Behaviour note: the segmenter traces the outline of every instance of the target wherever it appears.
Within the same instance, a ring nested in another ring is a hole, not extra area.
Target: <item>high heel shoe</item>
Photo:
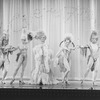
[[[22,81],[20,80],[19,79],[19,84],[23,85],[24,84],[26,83]]]
[[[63,82],[67,85],[69,85],[71,84],[67,81]]]
[[[81,85],[83,85],[83,79],[81,82]]]

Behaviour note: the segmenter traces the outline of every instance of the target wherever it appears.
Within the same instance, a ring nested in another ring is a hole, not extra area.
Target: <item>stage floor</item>
[[[93,99],[93,100],[97,98],[97,99],[99,98],[100,100],[100,81],[96,81],[95,84],[97,84],[93,86],[92,81],[84,81],[83,85],[81,85],[81,81],[69,81],[70,85],[66,85],[61,83],[54,85],[30,85],[28,82],[30,81],[23,81],[26,83],[23,85],[19,85],[18,80],[16,80],[12,85],[8,84],[10,83],[10,80],[8,80],[7,79],[6,84],[1,84],[0,82],[0,99],[2,96],[3,100],[4,100],[4,98],[8,99],[9,98],[11,100],[11,98],[15,100],[19,100],[20,99],[22,100],[24,97],[24,100],[30,100],[32,98],[36,98],[38,100],[42,98],[44,99],[42,100],[48,100],[48,99],[52,100],[52,98],[56,99],[59,100],[57,99],[63,100],[67,98],[68,99],[74,100],[74,99],[78,100],[82,99],[80,100],[86,100]]]
[[[74,90],[72,89],[79,90],[88,90],[89,89],[100,90],[100,81],[95,82],[95,84],[93,87],[92,81],[84,81],[83,85],[81,85],[81,81],[69,81],[69,83],[71,84],[67,85],[63,83],[56,84],[50,85],[41,85],[43,86],[39,85],[29,84],[28,81],[27,82],[26,80],[24,85],[21,85],[17,82],[19,81],[15,81],[12,85],[8,84],[11,82],[7,80],[6,83],[7,84],[1,84],[0,82],[0,89],[3,88],[9,88],[7,89],[12,88],[18,89],[16,88],[21,89],[21,88],[24,89],[66,89],[70,90],[68,89]]]

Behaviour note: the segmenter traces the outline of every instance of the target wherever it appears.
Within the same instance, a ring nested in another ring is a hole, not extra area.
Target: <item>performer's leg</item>
[[[81,83],[82,85],[83,83],[83,82],[88,75],[91,69],[89,68],[88,68],[85,74]]]
[[[93,74],[93,81],[92,79],[93,82],[93,86],[95,81],[96,81],[98,70],[99,63],[99,59],[97,59],[97,61],[95,63],[95,68]]]
[[[22,70],[19,83],[24,84],[23,79],[24,72],[26,67],[27,61],[27,57],[26,55],[22,64]]]
[[[67,71],[64,77],[64,80],[66,84],[69,84],[68,80],[69,72],[71,71]]]
[[[63,81],[67,84],[69,84],[68,79],[69,74],[70,70],[70,66],[68,60],[65,60],[64,63],[65,68],[67,69],[65,73],[64,72],[64,76]]]
[[[93,72],[93,80],[92,81],[94,86],[94,83],[96,80],[97,75],[98,71],[97,70]]]
[[[6,76],[8,71],[4,68],[3,70],[3,74],[2,78],[1,83],[4,83],[4,80]]]
[[[4,65],[3,74],[1,82],[2,82],[2,84],[5,79],[7,75],[9,66],[9,62],[7,61],[5,61]]]
[[[43,84],[42,81],[42,74],[41,76],[42,72],[40,75],[40,72],[37,78],[37,82],[35,83],[42,85]]]
[[[15,70],[14,75],[13,73],[13,78],[10,83],[11,84],[14,82],[15,78],[16,74],[17,76],[18,71],[22,64],[23,59],[22,55],[21,55],[18,61],[18,65],[16,69]]]
[[[91,67],[93,63],[93,59],[92,58],[89,60],[88,67],[87,65],[88,69],[87,68],[86,72],[81,83],[82,84],[85,79],[88,75],[91,69]]]

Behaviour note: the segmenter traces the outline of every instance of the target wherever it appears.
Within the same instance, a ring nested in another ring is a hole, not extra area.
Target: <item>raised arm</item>
[[[78,44],[76,47],[75,44],[72,42],[71,41],[72,47],[70,47],[70,50],[74,50],[79,48]]]
[[[90,46],[88,44],[84,46],[79,46],[79,48],[90,48]]]
[[[87,46],[80,46],[81,52],[82,55],[86,57],[87,55],[87,51],[88,49],[91,55],[91,49],[90,45],[85,45]]]

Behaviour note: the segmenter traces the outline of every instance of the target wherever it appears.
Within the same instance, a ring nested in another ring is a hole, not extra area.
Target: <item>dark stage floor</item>
[[[1,97],[14,100],[18,100],[24,98],[24,100],[30,100],[32,98],[37,98],[37,100],[41,99],[42,98],[46,100],[52,100],[53,97],[54,99],[55,100],[57,97],[57,100],[59,99],[61,100],[65,99],[65,100],[69,98],[69,99],[74,100],[74,99],[81,100],[79,99],[84,100],[86,100],[98,98],[100,99],[100,81],[95,82],[96,85],[93,86],[91,81],[84,81],[83,85],[79,84],[82,82],[80,81],[69,81],[70,85],[66,85],[61,83],[54,85],[41,85],[43,86],[37,85],[29,85],[27,80],[26,82],[25,80],[25,84],[23,85],[19,85],[18,81],[17,80],[13,83],[15,84],[10,85],[9,82],[11,81],[7,80],[5,85],[0,83],[0,99]]]

